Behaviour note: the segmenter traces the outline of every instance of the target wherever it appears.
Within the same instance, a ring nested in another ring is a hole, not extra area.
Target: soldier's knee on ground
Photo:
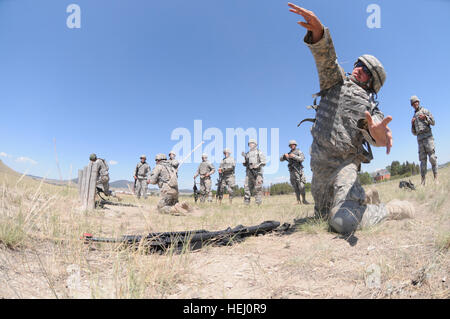
[[[359,221],[355,214],[348,208],[344,207],[339,208],[331,211],[331,216],[329,220],[329,224],[333,230],[341,234],[349,234],[355,231],[359,225]]]

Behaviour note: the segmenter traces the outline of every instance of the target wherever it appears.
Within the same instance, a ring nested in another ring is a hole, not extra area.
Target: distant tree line
[[[400,163],[399,161],[393,161],[390,165],[385,168],[390,172],[392,178],[393,177],[399,175],[401,175],[407,177],[413,175],[419,174],[420,172],[420,167],[419,165],[414,163],[414,162],[410,163],[407,161],[401,164]]]
[[[361,184],[364,185],[372,184],[374,180],[373,179],[371,175],[367,172],[361,172],[357,174],[359,175],[358,176]]]
[[[294,190],[290,183],[286,182],[282,183],[271,184],[271,186],[269,188],[270,195],[279,195],[290,194],[294,193]],[[306,192],[310,191],[311,187],[311,184],[306,182],[305,187]]]

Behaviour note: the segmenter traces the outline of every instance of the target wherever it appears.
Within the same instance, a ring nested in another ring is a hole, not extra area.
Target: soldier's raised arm
[[[318,18],[313,12],[290,3],[288,3],[291,12],[301,15],[305,20],[306,22],[299,21],[298,24],[302,26],[308,30],[304,38],[304,42],[307,44],[311,51],[315,60],[320,82],[320,90],[322,91],[328,89],[337,84],[343,81],[345,77],[345,73],[338,63],[336,54],[333,42],[328,28],[324,27]]]

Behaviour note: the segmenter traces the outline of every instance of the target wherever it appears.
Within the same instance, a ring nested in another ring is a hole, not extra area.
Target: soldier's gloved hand
[[[289,154],[287,153],[285,153],[284,156],[286,159],[289,158]]]
[[[425,120],[426,118],[427,117],[423,114],[420,114],[419,117],[420,120]]]
[[[392,146],[393,141],[392,137],[392,133],[390,129],[387,125],[392,120],[392,116],[388,116],[381,121],[382,122],[375,123],[372,118],[369,112],[366,111],[365,114],[368,125],[369,131],[371,135],[374,139],[376,143],[375,146],[382,147],[386,146],[386,153],[389,154]]]

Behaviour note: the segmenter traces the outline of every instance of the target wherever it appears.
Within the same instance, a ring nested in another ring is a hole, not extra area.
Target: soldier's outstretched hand
[[[298,6],[288,2],[288,5],[291,9],[288,11],[301,15],[307,22],[298,21],[297,23],[302,26],[308,30],[312,32],[312,39],[313,43],[317,42],[321,39],[323,35],[324,29],[322,24],[318,18],[313,12]]]
[[[368,125],[369,131],[372,136],[376,142],[376,146],[382,147],[386,146],[386,153],[389,154],[393,143],[392,133],[389,127],[387,126],[390,121],[392,121],[392,117],[388,116],[380,122],[375,123],[372,118],[369,112],[366,111],[365,114]]]

